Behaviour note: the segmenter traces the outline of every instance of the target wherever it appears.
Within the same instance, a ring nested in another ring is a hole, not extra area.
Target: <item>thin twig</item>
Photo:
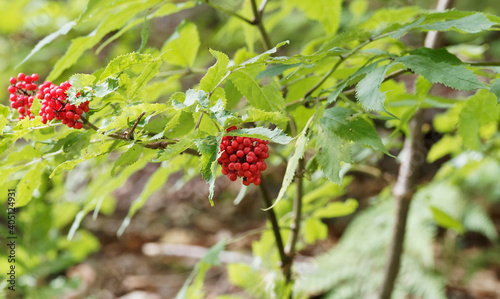
[[[335,65],[320,79],[320,81],[315,84],[312,88],[308,90],[304,96],[300,101],[306,101],[308,97],[322,85],[338,68],[345,60],[351,56],[370,43],[377,40],[390,36],[394,32],[390,32],[376,36],[374,36],[363,42],[349,51],[349,52],[343,55],[339,55],[339,59]]]
[[[266,2],[263,3],[264,5],[260,7],[263,10],[259,10],[257,7],[256,0],[251,0],[252,12],[253,10],[254,17],[253,24],[256,25],[260,33],[263,45],[266,51],[272,48],[272,44],[269,36],[263,24],[262,19],[263,14]]]
[[[127,140],[131,140],[134,139],[134,131],[136,128],[138,124],[142,118],[146,113],[147,112],[142,112],[138,117],[135,122],[131,129],[128,132],[126,136]]]
[[[206,0],[205,3],[210,6],[227,14],[235,17],[249,24],[253,25],[254,23],[253,21],[246,18],[231,10],[225,8],[215,3],[213,3],[208,0]]]
[[[204,113],[201,113],[196,124],[194,128],[194,130],[197,130],[199,127],[201,123],[201,121],[203,117]]]
[[[285,253],[283,240],[280,231],[280,229],[276,215],[273,208],[266,210],[266,213],[270,222],[271,222],[272,228],[279,254],[281,262],[280,266],[282,270],[283,274],[284,274],[288,271],[285,267],[289,264],[287,255]],[[259,186],[262,198],[264,202],[266,208],[272,206],[272,201],[267,192],[264,181],[263,179]]]
[[[385,82],[396,77],[405,73],[411,72],[410,70],[402,69],[401,69],[390,74],[385,77],[382,82]],[[287,107],[293,106],[298,104],[302,104],[307,107],[312,101],[305,101],[302,99],[300,99],[295,101],[287,103],[286,106]],[[351,89],[344,90],[343,89],[342,94],[348,97],[354,95],[355,93],[355,88],[349,88]],[[318,97],[317,100],[321,102],[328,100],[328,96],[324,96],[322,97]]]

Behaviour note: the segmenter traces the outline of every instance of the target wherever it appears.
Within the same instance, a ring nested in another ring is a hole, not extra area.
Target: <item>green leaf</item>
[[[461,151],[462,144],[462,140],[460,136],[455,136],[445,135],[435,143],[432,146],[428,154],[426,159],[428,163],[432,163],[448,154],[456,153]]]
[[[497,120],[498,117],[497,112],[497,102],[494,95],[485,90],[481,90],[475,95],[468,99],[459,115],[458,130],[459,135],[461,136],[465,147],[474,150],[480,150],[481,141],[479,137],[479,132],[480,126]]]
[[[261,79],[265,77],[270,77],[280,75],[285,71],[291,68],[297,67],[302,65],[302,63],[297,63],[293,64],[278,64],[272,65],[266,69],[260,72],[256,77],[257,80]]]
[[[450,61],[444,62],[436,62],[427,56],[415,55],[409,55],[407,56],[399,57],[394,60],[397,62],[403,63],[406,68],[410,69],[414,72],[419,74],[432,83],[440,83],[452,88],[462,90],[469,90],[485,88],[485,87],[472,72],[461,65],[454,65],[450,64]]]
[[[275,201],[272,206],[263,210],[268,210],[276,206],[278,202],[282,199],[286,191],[291,183],[293,179],[300,160],[304,155],[305,149],[306,144],[308,143],[308,139],[307,134],[309,126],[312,121],[314,117],[311,117],[301,133],[299,135],[297,139],[295,144],[295,148],[293,153],[288,161],[287,166],[281,187],[277,197]],[[230,132],[237,131],[234,130]]]
[[[309,19],[315,20],[321,23],[325,31],[328,35],[332,35],[336,33],[339,27],[340,22],[341,18],[342,4],[342,0],[327,0],[309,1],[293,0],[289,0],[291,4],[293,4],[303,11]]]
[[[391,63],[377,68],[373,71],[368,73],[357,85],[356,92],[356,96],[360,103],[366,108],[371,110],[380,111],[386,111],[384,106],[384,102],[386,97],[385,94],[380,91],[381,84],[384,80],[386,72],[391,68],[393,64]]]
[[[90,85],[95,81],[96,77],[92,75],[86,74],[75,74],[70,77],[69,81],[72,86],[76,89],[82,89],[85,87]]]
[[[44,47],[45,45],[49,44],[58,37],[64,35],[65,35],[76,25],[76,21],[71,21],[59,27],[59,30],[48,35],[38,42],[37,44],[25,58],[18,64],[17,64],[15,68],[17,68],[25,62]]]
[[[330,203],[325,207],[318,209],[313,215],[313,217],[320,218],[331,218],[344,216],[352,214],[356,210],[358,206],[358,202],[354,199],[348,199],[344,202],[336,202]]]
[[[252,58],[245,61],[238,65],[236,65],[231,68],[232,70],[240,68],[243,66],[248,66],[253,64],[257,64],[263,62],[272,54],[276,53],[279,48],[286,44],[289,44],[289,41],[285,41],[278,43],[275,47],[256,56]]]
[[[325,128],[327,128],[343,139],[352,141],[366,145],[381,151],[390,156],[392,156],[387,150],[383,144],[373,124],[361,117],[351,118],[355,111],[347,108],[336,107],[325,110],[321,119],[320,122]]]
[[[191,8],[197,4],[193,1],[188,1],[181,3],[165,3],[158,9],[151,14],[147,16],[147,20],[152,20],[152,19],[170,15],[179,11]],[[102,43],[96,51],[96,55],[100,53],[102,49],[117,39],[125,33],[139,24],[144,23],[144,19],[140,18],[130,22],[121,28],[119,31]]]
[[[250,104],[256,108],[268,111],[277,111],[283,109],[285,106],[285,102],[278,83],[274,81],[272,81],[267,85],[262,88],[255,78],[258,73],[262,70],[262,66],[250,66],[252,67],[243,68],[232,73],[229,78],[243,95],[245,96]]]
[[[445,228],[453,229],[459,233],[462,234],[464,233],[464,229],[462,223],[455,219],[445,212],[438,208],[434,206],[430,206],[433,216],[433,217],[437,224]]]
[[[170,159],[178,155],[183,152],[187,149],[194,144],[194,140],[195,134],[188,134],[185,138],[175,143],[168,146],[165,150],[159,151],[158,156],[158,160],[161,161],[165,161]]]
[[[53,81],[59,77],[62,73],[62,72],[76,63],[83,53],[94,46],[107,34],[112,31],[120,28],[129,20],[134,17],[140,12],[153,6],[162,1],[160,0],[134,0],[136,1],[131,1],[119,9],[115,9],[106,15],[97,28],[86,36],[76,38],[72,40],[71,44],[63,57],[58,60],[47,79],[49,81]]]
[[[226,134],[232,136],[237,136],[248,137],[259,138],[265,140],[270,140],[276,143],[283,144],[287,144],[293,139],[286,134],[285,135],[281,129],[277,128],[273,130],[261,127],[254,128],[247,128],[234,130]]]
[[[317,150],[316,158],[320,167],[327,178],[338,185],[342,185],[342,180],[339,174],[341,169],[341,162],[350,162],[351,160],[349,143],[340,138],[333,132],[321,126],[318,134],[318,138],[316,144],[316,152]]]
[[[119,56],[114,59],[108,64],[103,72],[100,77],[99,81],[101,82],[107,78],[111,76],[115,76],[119,73],[122,72],[130,67],[135,65],[155,62],[156,59],[150,54],[142,54],[135,52]]]
[[[121,154],[119,158],[115,161],[113,168],[111,170],[111,175],[114,176],[124,167],[131,165],[137,162],[139,159],[144,149],[144,147],[138,144],[133,144],[127,151]]]
[[[198,31],[195,24],[184,19],[177,27],[175,31],[164,44],[161,49],[162,55],[162,59],[171,64],[183,67],[192,67],[197,54],[200,43]]]
[[[148,18],[148,12],[146,12],[144,18],[143,24],[141,32],[141,44],[139,49],[138,52],[143,52],[146,47],[146,46],[149,36]]]
[[[40,162],[31,166],[31,167],[28,171],[23,177],[20,181],[17,186],[17,194],[16,208],[24,206],[31,201],[34,190],[36,190],[42,182],[43,172],[46,166],[44,162]]]
[[[463,63],[459,58],[452,54],[445,48],[436,49],[432,49],[424,47],[422,47],[414,50],[409,53],[412,55],[417,55],[424,56],[429,58],[433,61],[439,63],[439,62],[443,62],[454,66],[462,65]]]
[[[328,235],[328,229],[326,225],[319,219],[315,218],[309,218],[305,220],[304,229],[304,241],[308,244],[313,244],[318,240],[326,240],[326,239]]]
[[[49,180],[61,170],[71,170],[77,165],[89,159],[103,155],[108,153],[114,149],[122,145],[124,141],[116,140],[113,142],[108,142],[101,145],[98,150],[91,152],[80,158],[73,160],[66,161],[58,165],[52,172],[49,177]]]
[[[157,60],[157,61],[147,64],[143,70],[140,76],[135,80],[135,84],[133,88],[129,91],[129,98],[132,99],[135,97],[138,92],[143,91],[144,88],[149,81],[150,81],[159,73],[162,62],[161,60]]]
[[[162,112],[168,109],[165,104],[155,103],[143,103],[139,104],[135,103],[136,104],[131,104],[124,107],[123,108],[120,115],[111,118],[109,122],[103,121],[102,125],[99,129],[100,132],[108,132],[113,129],[120,128],[124,126],[128,126],[129,120],[133,119],[134,120],[143,112],[151,116]]]
[[[210,53],[216,58],[217,62],[213,66],[209,68],[206,75],[201,79],[200,84],[200,89],[208,93],[212,92],[219,83],[224,77],[228,69],[229,59],[227,55],[221,52],[209,49]]]
[[[491,22],[486,16],[481,13],[477,13],[472,15],[464,17],[459,19],[446,21],[435,22],[431,24],[427,24],[421,25],[418,27],[428,30],[442,31],[446,31],[452,29],[463,31],[469,33],[477,33],[488,29],[492,27],[495,23]]]
[[[269,122],[274,124],[278,127],[282,129],[286,129],[289,118],[281,112],[269,112],[254,108],[249,108],[246,112],[248,113],[241,118],[245,122],[256,122],[260,121],[265,122]]]
[[[217,154],[219,149],[220,139],[213,136],[208,136],[202,139],[196,139],[195,142],[201,155],[200,161],[201,167],[200,171],[203,179],[209,184],[209,199],[212,206],[214,205],[212,200],[214,193],[215,187],[215,183],[217,160]]]
[[[490,91],[492,93],[497,97],[497,103],[500,103],[500,79],[496,79],[491,86]]]

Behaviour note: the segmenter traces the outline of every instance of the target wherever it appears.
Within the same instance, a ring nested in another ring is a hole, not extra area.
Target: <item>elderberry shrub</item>
[[[37,91],[37,84],[35,83],[39,78],[38,74],[34,74],[26,76],[24,73],[20,73],[17,78],[12,77],[8,80],[11,85],[7,88],[10,94],[11,107],[19,112],[19,121],[28,116],[31,120],[35,117],[30,110],[35,99],[41,100],[41,105],[39,114],[42,118],[41,120],[44,124],[54,119],[59,120],[70,128],[81,129],[84,124],[80,121],[82,114],[89,111],[89,102],[87,101],[76,106],[70,103],[67,99],[67,91],[72,85],[67,81],[58,86],[48,81],[40,85]]]
[[[217,161],[222,167],[222,173],[228,176],[231,181],[235,181],[239,177],[243,178],[243,183],[246,187],[252,183],[258,186],[261,182],[261,171],[267,170],[267,166],[264,160],[269,157],[267,145],[269,141],[256,138],[252,138],[237,136],[223,136],[220,146],[220,156]],[[237,129],[235,125],[227,129],[227,132]]]

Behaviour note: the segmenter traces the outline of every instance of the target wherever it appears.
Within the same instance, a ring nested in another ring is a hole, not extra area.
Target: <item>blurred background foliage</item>
[[[420,298],[473,298],[484,293],[468,284],[477,272],[488,271],[495,273],[497,285],[500,272],[500,247],[497,239],[500,226],[500,138],[497,125],[483,125],[481,135],[488,140],[480,151],[465,150],[455,130],[460,107],[447,110],[450,106],[435,110],[436,117],[428,129],[429,170],[412,204],[401,277],[394,298],[412,294]],[[91,218],[98,216],[79,213],[83,205],[90,210],[100,204],[99,218],[115,215],[118,223],[125,216],[118,211],[123,192],[113,192],[117,187],[135,194],[137,190],[123,187],[128,184],[142,189],[144,182],[142,175],[151,173],[145,160],[126,169],[117,177],[111,177],[107,168],[100,168],[106,158],[96,158],[68,173],[43,182],[31,203],[20,210],[17,224],[22,243],[17,252],[19,264],[18,298],[58,298],[82,286],[82,278],[71,278],[67,269],[87,259],[97,258],[109,244],[120,244],[143,232],[145,240],[157,240],[159,236],[149,237],[152,224],[139,217],[129,237],[107,241],[120,228],[116,223],[105,229],[93,226]],[[373,293],[381,278],[378,274],[384,263],[394,206],[382,171],[392,175],[396,167],[363,147],[353,153],[354,161],[361,161],[369,167],[348,172],[344,186],[338,186],[313,177],[306,185],[304,239],[300,246],[304,255],[319,256],[318,268],[304,270],[309,274],[300,278],[296,286],[297,294],[326,294],[323,298],[366,298]],[[92,32],[100,21],[99,15],[77,26],[42,49],[21,65],[15,68],[31,51],[38,41],[79,17],[86,7],[86,1],[19,0],[15,1],[0,1],[0,90],[7,90],[8,78],[20,72],[39,74],[42,80],[49,75],[58,59],[64,55],[72,39]],[[169,16],[153,19],[146,24],[149,28],[148,48],[160,49],[182,19],[195,23],[201,38],[200,51],[189,76],[171,76],[183,69],[168,64],[161,69],[166,79],[150,89],[151,100],[165,101],[175,91],[184,90],[201,80],[196,69],[206,69],[213,61],[206,48],[218,49],[241,61],[263,51],[257,31],[242,21],[202,4]],[[269,1],[264,21],[274,42],[289,40],[291,45],[280,49],[279,55],[309,54],[328,33],[327,20],[311,21],[306,7],[281,1]],[[163,229],[169,225],[189,222],[197,217],[209,223],[211,218],[218,218],[212,237],[236,224],[242,233],[264,223],[257,194],[246,196],[257,202],[250,205],[259,216],[249,215],[235,209],[232,202],[239,190],[226,184],[221,187],[217,211],[209,211],[206,202],[173,201],[167,214]],[[405,16],[412,16],[412,5],[432,10],[435,0],[346,0],[343,4],[339,32],[358,24],[375,30],[383,22],[405,23]],[[139,50],[144,14],[135,16],[128,22],[137,24],[124,32],[117,30],[110,32],[57,78],[56,82],[65,81],[73,73],[95,73],[116,56]],[[464,35],[448,31],[443,40],[449,51],[466,60],[500,60],[500,36],[497,32]],[[267,298],[266,288],[274,288],[277,293],[285,294],[283,285],[267,286],[264,278],[273,273],[257,273],[247,265],[233,264],[228,267],[228,281],[240,288],[228,290],[239,295],[218,298]],[[276,268],[277,257],[271,232],[265,231],[260,238],[244,245],[270,269]],[[500,14],[498,0],[455,0],[455,9]],[[169,186],[169,194],[174,194],[196,175],[197,161],[187,158],[177,166],[185,176]],[[247,1],[219,0],[217,4],[250,17],[251,11]],[[388,103],[406,93],[404,83],[386,82],[381,88],[388,90]],[[120,296],[123,289],[112,295],[100,292],[109,285],[101,282],[86,292],[93,298]],[[277,213],[287,225],[291,202],[284,200],[277,208]],[[192,265],[181,262],[168,271],[185,278]],[[192,298],[208,296],[200,284],[194,283],[188,292]],[[67,237],[75,217],[84,222],[70,242]],[[341,205],[332,206],[332,213],[314,214],[318,207],[341,203],[331,199],[345,199]],[[291,151],[290,146],[270,163],[278,168]],[[405,42],[418,47],[422,41],[422,35],[408,35]],[[351,197],[358,199],[361,212],[334,220],[325,219],[349,214],[359,206]],[[464,98],[469,95],[440,93],[432,96]],[[401,146],[397,138],[388,138],[388,148]],[[280,178],[270,179],[270,189],[279,188]],[[8,92],[1,92],[0,103],[8,104]],[[211,246],[214,238],[203,240],[194,238],[201,244]],[[198,277],[202,283],[206,269],[200,266]],[[197,234],[204,234],[206,228],[190,227]],[[380,179],[373,181],[366,173],[374,172]],[[0,269],[6,268],[6,258],[1,256]],[[381,130],[393,124],[377,123]],[[293,89],[286,100],[294,101]],[[1,225],[0,233],[6,236],[5,225]],[[8,184],[1,180],[2,191]],[[397,8],[408,8],[401,11],[391,11]],[[9,181],[22,179],[10,176]],[[269,176],[282,174],[279,170]],[[461,293],[472,297],[458,297]],[[131,254],[117,250],[118,254]],[[240,217],[248,217],[247,223]]]

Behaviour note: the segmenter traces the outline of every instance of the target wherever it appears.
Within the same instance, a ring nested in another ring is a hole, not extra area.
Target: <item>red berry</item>
[[[234,165],[234,169],[238,171],[241,170],[242,166],[242,164],[240,163],[235,163]]]
[[[31,75],[31,77],[33,81],[37,81],[39,78],[38,74],[35,73]]]
[[[256,178],[253,183],[256,185],[260,185],[261,181],[261,179],[260,178]]]
[[[233,162],[237,161],[237,156],[234,154],[232,154],[229,158],[231,162]]]
[[[74,128],[76,129],[80,129],[84,126],[83,125],[81,122],[77,122],[74,124]]]
[[[17,79],[20,81],[24,81],[25,79],[25,74],[23,73],[19,73]]]
[[[11,77],[9,80],[10,84],[16,84],[17,80],[15,77]]]
[[[242,150],[238,150],[236,154],[237,157],[239,158],[243,158],[245,154]]]
[[[242,169],[244,170],[248,170],[250,165],[250,164],[246,162],[242,164]]]
[[[237,179],[237,175],[234,173],[229,173],[228,176],[231,181],[235,181]]]
[[[258,170],[256,165],[251,165],[250,164],[249,169],[251,172],[256,172]]]
[[[14,94],[16,91],[16,87],[15,87],[11,85],[8,87],[8,92],[12,94]]]

